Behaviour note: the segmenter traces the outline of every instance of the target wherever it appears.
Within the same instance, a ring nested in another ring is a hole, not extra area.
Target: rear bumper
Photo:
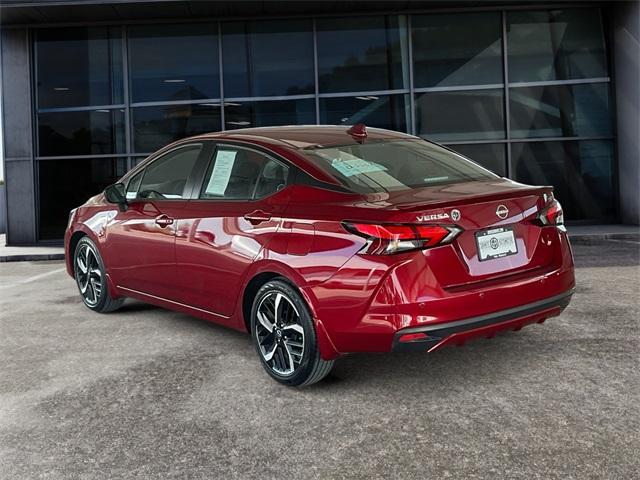
[[[425,351],[432,352],[448,344],[462,344],[468,339],[482,336],[490,338],[500,331],[509,330],[517,330],[531,323],[542,323],[548,318],[559,315],[566,308],[570,301],[575,289],[572,288],[564,293],[542,300],[516,307],[475,317],[438,324],[407,328],[399,330],[394,334],[392,351]]]
[[[546,319],[559,315],[566,306],[575,286],[574,268],[570,247],[565,233],[557,228],[535,229],[531,242],[538,245],[528,264],[529,269],[512,268],[509,257],[501,260],[502,264],[486,264],[493,268],[498,266],[498,272],[472,276],[475,282],[452,284],[451,270],[459,269],[461,253],[455,245],[449,245],[405,255],[372,257],[355,255],[328,280],[303,289],[316,318],[320,319],[335,351],[322,354],[327,356],[361,352],[388,352],[394,350],[434,350],[450,343],[461,343],[474,336],[492,336],[500,330],[517,330],[530,323],[542,322]],[[398,346],[400,336],[408,333],[416,333],[412,340],[420,343]],[[461,275],[461,279],[469,278],[469,274]]]

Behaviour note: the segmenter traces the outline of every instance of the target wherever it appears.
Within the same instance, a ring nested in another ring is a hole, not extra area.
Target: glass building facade
[[[33,49],[38,217],[39,239],[61,239],[68,211],[105,187],[150,153],[177,139],[205,132],[260,126],[299,124],[363,124],[411,133],[449,146],[499,174],[527,183],[554,185],[570,222],[605,222],[615,220],[617,210],[612,93],[606,22],[598,6],[560,9],[475,11],[452,13],[437,13],[144,24],[34,29]]]

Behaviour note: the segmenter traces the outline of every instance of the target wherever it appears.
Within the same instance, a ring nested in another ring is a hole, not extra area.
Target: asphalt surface
[[[115,314],[92,314],[81,304],[73,281],[65,275],[62,262],[0,263],[0,479],[227,478],[598,478],[627,479],[640,477],[640,293],[639,242],[608,241],[575,247],[578,288],[570,307],[558,318],[489,340],[477,340],[461,348],[450,347],[433,354],[356,355],[340,360],[327,381],[299,391],[277,385],[262,370],[247,336],[189,317],[131,301]]]

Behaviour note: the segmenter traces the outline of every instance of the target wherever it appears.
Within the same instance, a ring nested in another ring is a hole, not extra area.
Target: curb
[[[572,244],[578,244],[587,245],[609,240],[640,242],[640,233],[613,233],[611,234],[575,234],[573,235],[569,234],[569,239]]]
[[[34,261],[61,260],[64,260],[65,257],[63,253],[55,254],[36,254],[22,254],[12,255],[0,256],[0,263],[9,262]]]

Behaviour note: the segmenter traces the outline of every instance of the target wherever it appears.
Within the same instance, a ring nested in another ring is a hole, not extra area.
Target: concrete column
[[[37,241],[35,188],[34,133],[33,129],[30,60],[30,46],[29,31],[25,28],[3,28],[0,36],[3,129],[7,210],[7,245],[24,245],[33,244]]]
[[[613,37],[614,75],[616,95],[617,151],[619,175],[620,214],[622,223],[640,225],[640,36],[640,2],[613,2]]]

